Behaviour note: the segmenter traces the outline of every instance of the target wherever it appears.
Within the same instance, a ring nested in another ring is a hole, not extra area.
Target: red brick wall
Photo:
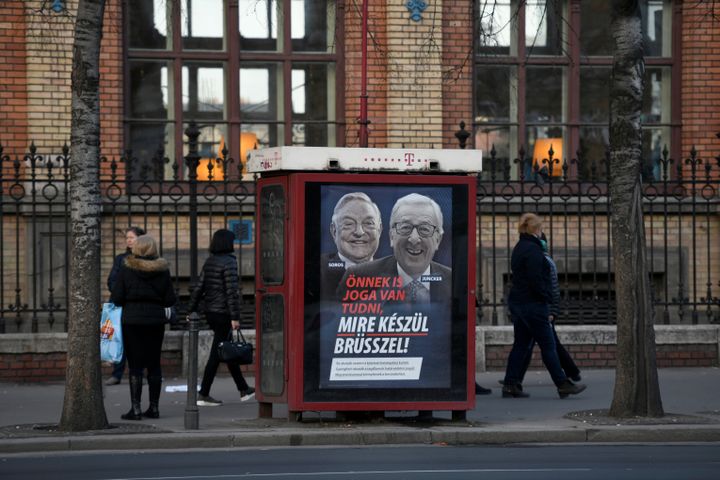
[[[367,83],[368,101],[368,117],[370,121],[368,147],[384,147],[387,142],[387,77],[388,73],[387,54],[387,17],[385,2],[374,2],[368,5],[369,14],[368,25],[368,79]],[[357,121],[360,115],[361,71],[362,66],[361,43],[362,23],[361,25],[362,1],[345,1],[345,8],[345,96],[345,120],[347,124],[344,146],[353,147],[359,146],[359,127]]]
[[[657,366],[662,368],[675,367],[716,367],[720,365],[717,353],[717,346],[710,344],[679,344],[677,345],[660,345],[656,346]],[[575,361],[579,368],[583,369],[592,368],[614,368],[616,364],[616,345],[564,345]],[[486,370],[502,371],[506,368],[508,355],[511,349],[511,344],[502,346],[486,346]],[[534,348],[530,369],[543,369],[539,348]]]
[[[4,148],[3,154],[18,155],[24,154],[28,146],[27,89],[27,83],[25,37],[25,25],[27,17],[24,15],[23,0],[7,0],[0,3],[0,80],[0,136],[0,143]]]
[[[121,156],[123,146],[123,59],[122,36],[123,28],[121,0],[108,0],[105,8],[104,27],[100,56],[100,103],[101,125],[101,152],[109,158]],[[100,165],[103,172],[109,173],[109,164]],[[120,164],[121,169],[125,164]],[[122,171],[117,173],[123,175]]]
[[[65,379],[66,369],[66,352],[56,352],[54,353],[42,353],[0,354],[0,382],[11,382],[15,383],[30,382],[61,381]],[[182,351],[163,351],[161,362],[164,376],[176,376],[182,373]],[[103,376],[109,376],[112,370],[111,366],[103,366]]]
[[[459,128],[460,121],[465,121],[467,131],[472,131],[473,91],[472,83],[473,61],[472,53],[473,43],[473,2],[443,2],[443,96],[442,100],[443,116],[443,148],[458,148],[459,144],[454,134]],[[468,139],[466,148],[472,148],[473,134]]]
[[[683,7],[682,40],[682,150],[684,157],[694,145],[701,156],[706,159],[714,157],[720,147],[720,140],[715,136],[720,130],[720,53],[720,24],[718,20],[720,13],[720,5],[715,2],[685,2]],[[704,167],[701,171],[704,176]]]

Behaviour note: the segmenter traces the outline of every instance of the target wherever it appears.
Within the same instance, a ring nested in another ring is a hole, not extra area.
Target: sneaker
[[[106,380],[105,385],[109,386],[116,385],[121,383],[121,379],[114,376],[111,376]]]
[[[207,396],[198,394],[197,405],[200,406],[220,406],[224,403],[222,401],[214,399],[214,398],[208,395]]]
[[[244,402],[252,399],[255,395],[255,389],[251,387],[247,387],[249,388],[240,392],[241,396],[241,402]]]

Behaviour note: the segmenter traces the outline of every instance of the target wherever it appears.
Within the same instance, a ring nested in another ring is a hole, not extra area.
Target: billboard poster
[[[457,287],[466,288],[466,282],[454,286],[454,278],[467,276],[467,264],[458,265],[460,245],[467,239],[467,196],[458,202],[456,185],[319,184],[312,195],[319,208],[306,228],[317,230],[307,238],[316,245],[306,245],[307,251],[320,251],[306,260],[306,280],[311,282],[314,315],[313,326],[317,357],[316,368],[318,389],[364,392],[369,389],[404,390],[450,390],[453,379],[453,319],[458,317],[458,298],[465,298],[465,290],[458,296]],[[460,275],[453,275],[453,268],[460,268]]]

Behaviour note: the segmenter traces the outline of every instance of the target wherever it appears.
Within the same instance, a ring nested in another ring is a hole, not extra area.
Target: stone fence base
[[[48,333],[44,334],[0,334],[0,382],[31,382],[60,381],[65,379],[67,338],[66,333]],[[720,325],[675,326],[660,325],[655,327],[657,360],[658,367],[720,367]],[[597,326],[561,326],[557,328],[560,340],[570,352],[580,368],[615,368],[616,330],[614,326]],[[512,326],[497,327],[479,326],[476,330],[476,371],[503,370],[513,341]],[[188,337],[185,331],[167,331],[164,339],[162,362],[164,376],[185,376],[187,371],[188,347]],[[212,332],[201,331],[199,337],[198,369],[200,378],[212,341]],[[531,368],[542,368],[538,349],[535,350]],[[255,344],[255,331],[243,331],[247,340]],[[254,374],[254,364],[242,368],[250,375]],[[111,366],[103,366],[105,375],[109,375]],[[222,366],[217,374],[224,375],[228,372]]]

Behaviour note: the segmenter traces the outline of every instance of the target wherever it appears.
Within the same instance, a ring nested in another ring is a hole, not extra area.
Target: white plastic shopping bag
[[[116,363],[121,361],[123,354],[123,344],[121,326],[121,317],[122,307],[114,305],[113,303],[104,303],[101,317],[100,328],[100,353],[101,361],[111,362]]]

